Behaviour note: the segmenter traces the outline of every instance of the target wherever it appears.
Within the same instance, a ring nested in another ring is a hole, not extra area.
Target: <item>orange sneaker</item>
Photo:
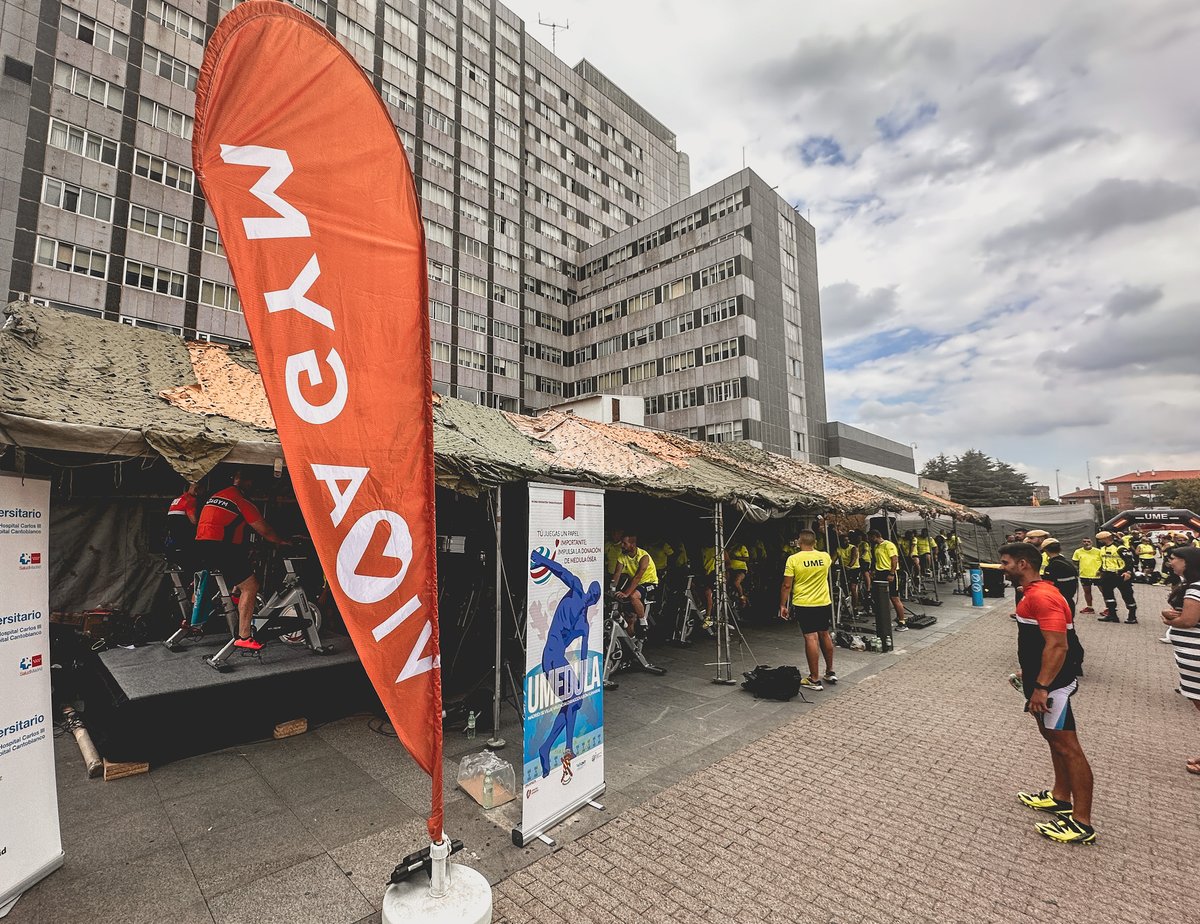
[[[235,647],[241,649],[254,652],[260,651],[265,646],[252,636],[247,638],[238,637],[234,643]]]

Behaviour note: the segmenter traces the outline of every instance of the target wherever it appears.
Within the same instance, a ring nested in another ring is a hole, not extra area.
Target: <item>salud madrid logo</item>
[[[19,662],[19,674],[22,676],[41,671],[43,666],[43,655],[40,653],[21,658]]]
[[[39,552],[21,552],[18,557],[18,570],[27,570],[40,568],[42,564],[42,554]]]

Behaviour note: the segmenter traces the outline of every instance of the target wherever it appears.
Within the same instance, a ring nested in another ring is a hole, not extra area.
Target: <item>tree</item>
[[[920,473],[922,477],[930,479],[944,482],[948,481],[952,466],[952,462],[944,453],[940,453],[939,455],[928,460]]]
[[[929,460],[922,471],[922,475],[949,483],[952,499],[972,507],[1017,506],[1029,505],[1033,490],[1032,482],[1008,463],[992,459],[981,451],[971,449],[952,459],[942,454]]]
[[[1170,507],[1200,512],[1200,479],[1185,479],[1167,482],[1159,488],[1157,494],[1163,504]]]

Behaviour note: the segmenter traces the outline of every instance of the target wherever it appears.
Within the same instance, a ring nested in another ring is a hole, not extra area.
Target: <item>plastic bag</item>
[[[456,783],[485,809],[492,809],[505,804],[516,797],[516,785],[514,767],[489,750],[476,754],[468,754],[461,759]]]

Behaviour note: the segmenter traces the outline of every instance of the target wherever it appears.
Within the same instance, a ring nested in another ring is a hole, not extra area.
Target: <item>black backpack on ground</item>
[[[756,697],[786,701],[795,697],[800,691],[801,672],[795,666],[783,666],[772,668],[767,665],[758,665],[752,670],[744,673],[745,679],[742,683],[743,688],[752,693]]]

